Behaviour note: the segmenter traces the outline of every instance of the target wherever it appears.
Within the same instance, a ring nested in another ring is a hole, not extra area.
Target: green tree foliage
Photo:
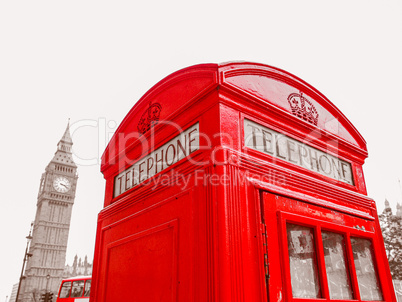
[[[390,267],[391,273],[393,279],[402,280],[402,217],[398,216],[392,214],[392,210],[390,207],[386,207],[382,214],[379,216],[380,224],[384,240],[384,244]]]

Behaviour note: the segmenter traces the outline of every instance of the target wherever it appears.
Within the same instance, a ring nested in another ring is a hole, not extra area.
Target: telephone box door
[[[267,259],[267,286],[269,301],[316,300],[343,300],[378,301],[388,300],[387,295],[386,284],[382,284],[381,280],[386,280],[385,273],[381,268],[382,264],[378,260],[382,257],[376,254],[378,242],[376,238],[374,221],[322,207],[295,199],[263,192],[261,196],[262,218],[262,223],[266,225],[266,235],[267,249],[264,253]]]

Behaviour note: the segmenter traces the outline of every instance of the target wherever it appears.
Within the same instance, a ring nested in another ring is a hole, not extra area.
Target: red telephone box
[[[122,122],[103,154],[101,170],[106,180],[105,203],[98,220],[91,300],[99,302],[124,301],[146,302],[155,301],[323,301],[340,300],[375,301],[396,301],[374,201],[367,196],[362,166],[367,156],[366,142],[348,120],[324,95],[302,80],[282,70],[261,64],[243,63],[204,64],[186,68],[170,75],[151,88],[135,105]]]

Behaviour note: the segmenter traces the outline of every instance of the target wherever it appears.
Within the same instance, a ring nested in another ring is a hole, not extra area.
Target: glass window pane
[[[326,231],[322,231],[322,236],[324,252],[325,263],[327,276],[330,295],[330,299],[353,299],[352,291],[350,281],[350,277],[345,263],[346,255],[344,236],[336,233]]]
[[[91,280],[87,280],[85,284],[84,298],[85,297],[89,297],[90,295],[91,284]]]
[[[305,227],[291,224],[287,224],[287,230],[288,246],[290,266],[292,290],[293,297],[302,298],[320,298],[321,296],[317,267],[314,233],[312,228]]]
[[[375,268],[374,265],[372,249],[372,244],[370,240],[359,238],[351,238],[351,241],[356,272],[361,298],[363,300],[370,300],[370,301],[383,299]]]
[[[62,286],[60,291],[60,295],[59,298],[68,298],[70,293],[71,286],[71,282],[64,282]]]
[[[82,280],[78,280],[80,281],[74,281],[73,284],[72,288],[71,297],[81,297],[83,295],[84,283],[86,281]]]

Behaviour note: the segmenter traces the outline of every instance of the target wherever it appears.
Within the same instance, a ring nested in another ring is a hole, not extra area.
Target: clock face
[[[58,177],[54,179],[53,186],[56,191],[63,193],[65,193],[69,191],[71,187],[71,183],[70,182],[67,178],[63,177]]]

